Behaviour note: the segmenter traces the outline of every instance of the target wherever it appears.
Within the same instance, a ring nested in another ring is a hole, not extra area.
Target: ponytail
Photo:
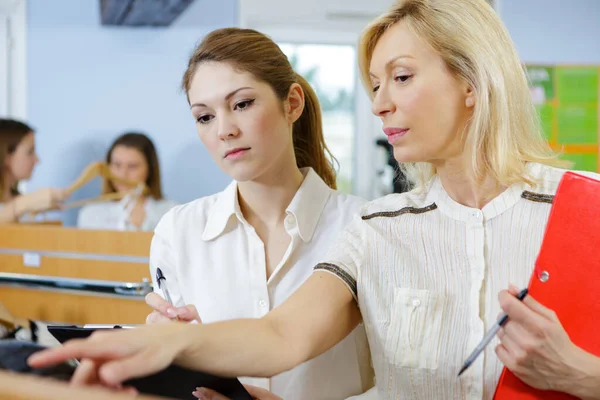
[[[305,99],[305,103],[303,112],[297,121],[293,124],[293,145],[298,168],[311,167],[331,189],[337,189],[336,176],[334,165],[337,161],[328,148],[325,142],[323,133],[321,108],[316,94],[308,82],[301,75],[296,74],[297,83],[302,87]]]

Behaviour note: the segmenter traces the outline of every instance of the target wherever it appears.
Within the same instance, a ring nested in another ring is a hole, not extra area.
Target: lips
[[[251,148],[235,148],[233,149],[227,150],[225,153],[224,158],[236,158],[242,155],[248,150]]]
[[[393,143],[405,135],[410,130],[407,128],[386,127],[386,128],[382,129],[388,138],[388,142],[391,144]]]

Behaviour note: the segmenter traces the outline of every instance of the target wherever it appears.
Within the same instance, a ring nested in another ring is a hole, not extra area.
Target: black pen
[[[174,305],[171,298],[167,287],[166,280],[165,276],[164,276],[160,267],[157,267],[156,274],[156,279],[159,287],[162,291],[166,301],[172,306],[174,307]],[[175,319],[178,320],[178,318],[176,315]]]
[[[508,315],[504,312],[499,319],[494,325],[486,334],[482,340],[479,344],[467,359],[464,363],[458,375],[459,377],[472,364],[489,343],[496,335],[502,326],[506,323],[508,319]],[[517,299],[521,301],[525,298],[528,293],[528,289],[526,288],[521,291],[516,297]]]

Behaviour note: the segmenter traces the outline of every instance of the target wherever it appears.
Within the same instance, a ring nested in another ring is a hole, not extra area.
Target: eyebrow
[[[236,89],[226,95],[224,99],[227,101],[238,92],[242,90],[249,89],[254,89],[251,87],[243,87]],[[190,108],[199,107],[207,107],[205,104],[201,103],[195,103],[191,105]]]
[[[410,58],[414,59],[414,57],[409,55],[400,55],[393,58],[386,62],[385,67],[386,70],[394,63],[400,59],[405,58]],[[375,78],[375,76],[372,72],[368,72],[370,76]]]

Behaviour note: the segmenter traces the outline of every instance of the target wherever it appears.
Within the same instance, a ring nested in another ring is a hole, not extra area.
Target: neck
[[[3,179],[4,186],[2,196],[2,202],[8,202],[12,200],[14,196],[13,197],[12,191],[11,189],[15,186],[17,182],[12,177],[7,174],[4,175],[4,181]]]
[[[256,223],[270,227],[274,227],[281,223],[285,217],[285,210],[292,200],[301,184],[304,178],[301,172],[297,167],[294,160],[293,164],[288,165],[284,168],[272,168],[271,171],[254,180],[238,183],[238,196],[241,210],[244,217],[250,224],[256,227]]]
[[[477,177],[470,166],[470,162],[463,159],[455,159],[451,160],[447,160],[436,166],[437,173],[445,190],[452,199],[460,204],[468,207],[481,209],[492,200],[506,189],[493,179],[489,174],[482,177]]]

